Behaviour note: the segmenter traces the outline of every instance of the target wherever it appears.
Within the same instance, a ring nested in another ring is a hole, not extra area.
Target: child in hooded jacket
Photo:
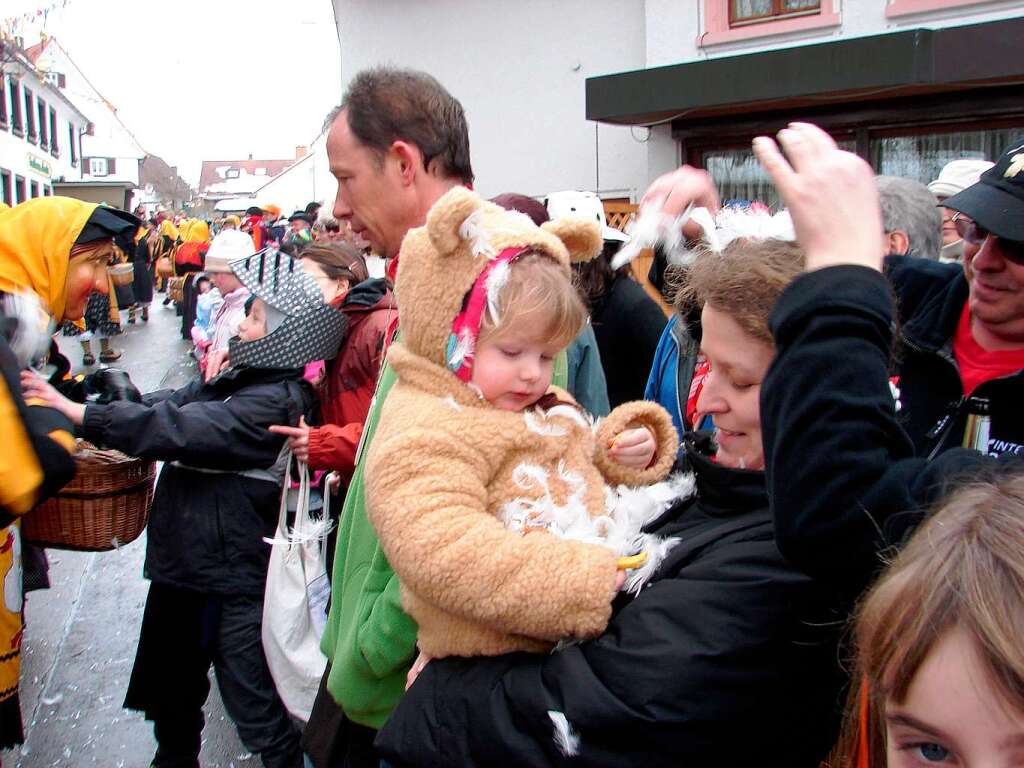
[[[143,458],[165,462],[157,483],[148,525],[145,575],[151,582],[125,707],[142,711],[153,723],[158,747],[152,766],[198,765],[209,669],[214,666],[222,699],[243,743],[270,768],[298,768],[302,763],[299,735],[277,693],[263,653],[261,634],[264,592],[270,548],[265,539],[274,537],[287,459],[283,437],[269,432],[271,424],[295,424],[314,407],[315,396],[302,375],[305,362],[334,356],[347,326],[343,315],[325,304],[316,282],[291,260],[273,262],[258,255],[231,264],[232,270],[253,293],[247,303],[245,317],[230,345],[232,366],[205,384],[201,377],[181,389],[153,392],[140,401],[82,405],[70,402],[42,381],[29,382],[27,390],[64,413],[90,442]]]
[[[623,577],[619,555],[604,538],[613,524],[607,516],[606,485],[644,486],[666,478],[676,455],[678,440],[667,411],[650,402],[624,404],[596,426],[566,392],[550,386],[553,358],[575,337],[587,315],[570,280],[570,255],[581,260],[595,255],[603,244],[595,222],[565,219],[536,227],[527,217],[486,202],[460,187],[446,194],[430,212],[426,226],[411,231],[404,240],[395,289],[402,307],[402,336],[388,354],[398,380],[387,398],[365,468],[368,511],[386,556],[401,581],[403,606],[419,625],[417,641],[424,657],[494,655],[518,650],[545,652],[562,638],[589,638],[604,630]]]

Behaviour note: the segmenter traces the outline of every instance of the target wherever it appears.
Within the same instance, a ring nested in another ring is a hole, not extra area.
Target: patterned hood
[[[334,359],[347,333],[348,321],[344,314],[324,302],[322,291],[314,278],[303,270],[293,257],[269,247],[252,255],[230,262],[231,270],[252,294],[266,302],[269,307],[284,316],[280,324],[261,339],[247,342],[236,336],[229,341],[229,357],[232,367],[241,366],[275,369],[302,367],[310,362]]]

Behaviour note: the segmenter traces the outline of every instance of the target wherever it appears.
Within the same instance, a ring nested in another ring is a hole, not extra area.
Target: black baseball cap
[[[996,236],[1009,240],[1024,242],[1024,137],[1019,137],[1000,157],[994,166],[982,175],[979,182],[944,200],[942,206],[962,212],[973,219],[978,225]]]

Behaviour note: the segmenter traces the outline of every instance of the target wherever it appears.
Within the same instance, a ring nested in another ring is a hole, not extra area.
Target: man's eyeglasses
[[[952,217],[952,221],[959,236],[968,243],[980,246],[991,233],[976,223],[971,218],[960,212],[956,212]],[[1024,265],[1024,242],[1006,239],[993,235],[998,242],[998,247],[1001,254],[1010,261],[1019,265]]]

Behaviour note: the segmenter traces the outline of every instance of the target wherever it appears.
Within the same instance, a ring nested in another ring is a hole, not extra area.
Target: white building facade
[[[146,154],[134,136],[118,117],[115,107],[100,94],[55,38],[50,38],[29,49],[28,53],[39,70],[46,73],[53,82],[60,84],[63,92],[88,118],[89,129],[82,138],[81,180],[97,186],[117,187],[128,193],[123,203],[116,203],[130,208],[134,204],[127,198],[139,185],[140,165]]]
[[[19,52],[7,56],[0,77],[0,200],[11,206],[29,199],[53,195],[53,185],[61,180],[81,180],[82,161],[81,138],[89,123],[88,117],[67,98],[54,79],[37,70],[29,58]]]

